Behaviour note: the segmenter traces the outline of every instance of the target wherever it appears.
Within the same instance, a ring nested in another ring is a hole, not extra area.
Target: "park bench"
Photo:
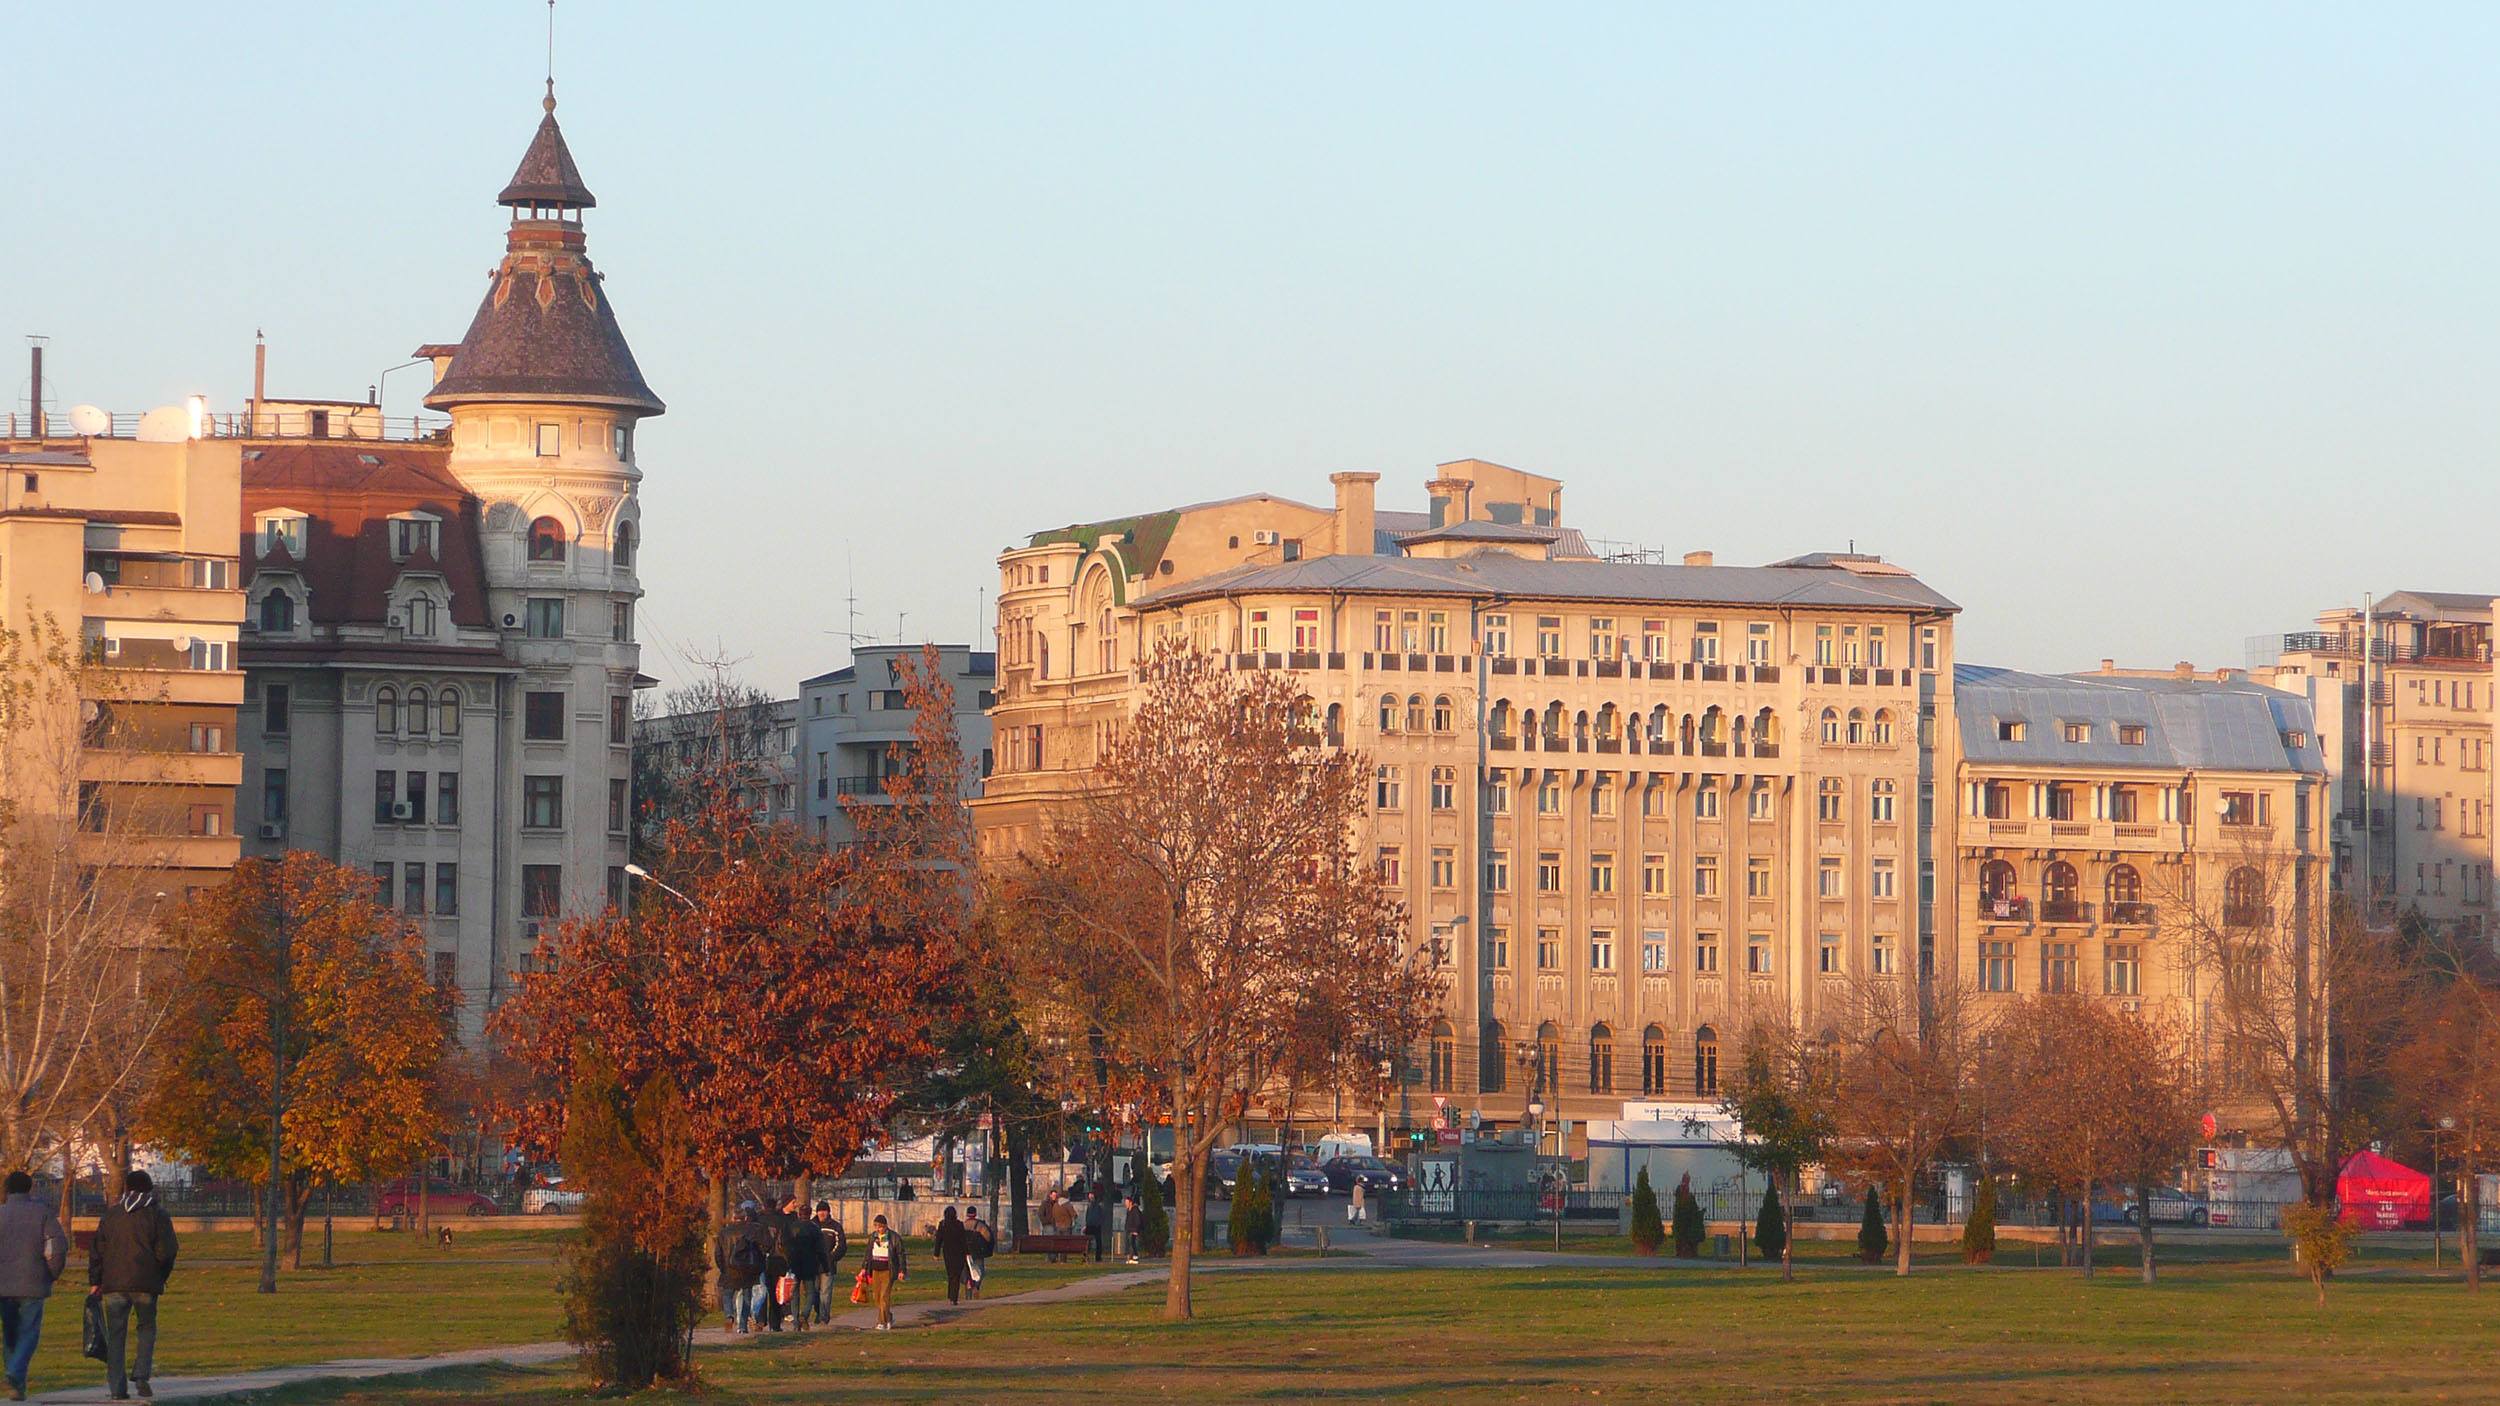
[[[1015,1249],[1017,1254],[1038,1253],[1085,1255],[1090,1251],[1091,1241],[1087,1235],[1079,1233],[1028,1233],[1017,1238]]]

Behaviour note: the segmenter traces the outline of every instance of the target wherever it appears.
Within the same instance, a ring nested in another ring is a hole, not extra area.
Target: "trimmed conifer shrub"
[[[1674,1193],[1672,1231],[1676,1256],[1680,1258],[1696,1258],[1705,1237],[1705,1225],[1701,1209],[1690,1187],[1689,1172],[1680,1177]]]
[[[1647,1167],[1643,1166],[1638,1175],[1631,1202],[1629,1234],[1636,1248],[1642,1255],[1655,1255],[1664,1242],[1666,1234],[1661,1218],[1658,1200],[1650,1181]]]
[[[1996,1250],[1995,1228],[1997,1201],[1993,1178],[1981,1177],[1978,1182],[1971,1209],[1962,1232],[1961,1247],[1966,1263],[1976,1265],[1990,1262]]]
[[[1870,1264],[1882,1263],[1889,1242],[1876,1191],[1871,1186],[1865,1195],[1864,1210],[1857,1239],[1861,1261]]]
[[[1784,1212],[1774,1184],[1766,1186],[1758,1215],[1754,1238],[1755,1246],[1765,1259],[1779,1259],[1787,1246],[1789,1234]]]

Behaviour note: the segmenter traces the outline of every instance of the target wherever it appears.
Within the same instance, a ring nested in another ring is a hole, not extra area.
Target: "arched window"
[[[432,639],[436,633],[437,623],[437,606],[433,599],[427,596],[419,595],[408,600],[406,634],[412,639]]]
[[[1893,745],[1895,741],[1895,717],[1889,709],[1879,709],[1874,716],[1872,738],[1874,745],[1883,746]]]
[[[629,571],[633,570],[637,528],[634,521],[628,520],[620,523],[615,533],[612,557],[613,566],[620,571]]]
[[[1642,1038],[1642,1094],[1648,1097],[1658,1097],[1667,1093],[1667,1043],[1665,1033],[1660,1026],[1653,1024],[1645,1028]]]
[[[562,524],[552,517],[542,516],[532,521],[528,533],[528,559],[533,562],[563,562],[566,556],[567,537]]]
[[[2079,876],[2075,866],[2065,861],[2054,861],[2046,866],[2042,875],[2044,917],[2052,921],[2071,921],[2080,917]]]
[[[1431,1028],[1429,1051],[1429,1088],[1431,1092],[1445,1094],[1453,1091],[1454,1085],[1456,1052],[1454,1030],[1447,1020],[1436,1020]]]
[[[1651,710],[1648,730],[1650,747],[1654,751],[1663,750],[1669,743],[1672,728],[1670,712],[1662,703]]]
[[[1778,748],[1778,735],[1776,718],[1772,710],[1766,707],[1760,710],[1755,717],[1753,731],[1753,753],[1759,757],[1776,757]]]
[[[1588,749],[1590,737],[1590,722],[1589,715],[1584,709],[1574,714],[1573,729],[1576,750],[1584,751]]]
[[[408,691],[406,711],[406,728],[411,735],[426,736],[431,729],[431,692],[423,686],[414,686]]]
[[[1558,750],[1563,746],[1565,731],[1565,709],[1560,701],[1550,702],[1545,712],[1544,745],[1548,750]]]
[[[1538,1093],[1549,1100],[1558,1096],[1561,1052],[1558,1026],[1549,1020],[1539,1026],[1536,1037],[1536,1085]]]
[[[1982,899],[1990,902],[2009,901],[2016,896],[2016,875],[2012,863],[1999,859],[1991,859],[1983,864],[1980,871],[1980,890]]]
[[[1480,1031],[1479,1058],[1479,1091],[1486,1093],[1499,1093],[1505,1090],[1506,1031],[1499,1021],[1488,1021],[1483,1024]]]
[[[1602,744],[1614,743],[1617,739],[1618,731],[1618,716],[1616,706],[1610,703],[1599,708],[1595,721],[1595,739]]]
[[[1847,715],[1846,740],[1849,745],[1862,745],[1865,741],[1865,715],[1862,709],[1852,708]]]
[[[1419,694],[1410,696],[1407,702],[1405,726],[1408,732],[1421,733],[1426,730],[1427,717],[1423,697]]]
[[[291,633],[295,627],[295,614],[292,596],[283,589],[270,591],[261,601],[259,628],[265,634]]]
[[[441,736],[449,737],[458,735],[460,730],[460,716],[461,694],[457,687],[445,686],[438,692],[436,700],[437,718],[437,731]]]
[[[1331,703],[1325,712],[1324,735],[1325,742],[1332,746],[1342,746],[1344,739],[1344,710],[1342,704]]]
[[[2262,925],[2265,920],[2265,897],[2263,880],[2255,869],[2244,866],[2232,869],[2226,878],[2223,920],[2227,927],[2254,927]]]
[[[1392,734],[1398,731],[1399,709],[1399,701],[1395,695],[1384,695],[1380,702],[1378,718],[1378,730],[1385,734]]]
[[[1447,734],[1455,730],[1454,708],[1451,699],[1445,695],[1435,697],[1432,707],[1432,730],[1437,733]]]
[[[1828,744],[1838,744],[1842,739],[1840,715],[1835,708],[1825,707],[1820,716],[1820,737],[1822,742]]]
[[[1610,1094],[1614,1087],[1614,1053],[1613,1032],[1609,1026],[1601,1022],[1592,1027],[1589,1038],[1589,1089],[1592,1094]]]
[[[1727,742],[1724,713],[1715,705],[1705,710],[1701,718],[1700,737],[1703,756],[1724,755]]]
[[[2106,901],[2112,910],[2110,917],[2112,921],[2126,922],[2135,920],[2134,911],[2142,906],[2142,882],[2139,872],[2130,864],[2118,864],[2111,868],[2105,881]]]
[[[1696,1033],[1694,1044],[1694,1091],[1697,1096],[1713,1096],[1718,1092],[1719,1060],[1719,1047],[1718,1038],[1713,1027],[1704,1024]]]
[[[396,689],[387,685],[377,688],[375,695],[375,728],[377,735],[396,735],[399,730],[399,697]]]
[[[1488,733],[1492,739],[1509,740],[1512,729],[1512,706],[1508,700],[1500,700],[1493,705],[1488,714]]]

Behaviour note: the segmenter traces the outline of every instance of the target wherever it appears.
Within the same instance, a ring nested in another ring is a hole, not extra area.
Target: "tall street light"
[[[692,911],[699,907],[693,900],[677,888],[658,878],[638,864],[628,863],[623,870],[629,877],[654,885],[683,903]]]

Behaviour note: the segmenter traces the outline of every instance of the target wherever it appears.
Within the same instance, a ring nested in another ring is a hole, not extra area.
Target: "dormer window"
[[[439,525],[434,519],[423,517],[393,518],[390,523],[393,560],[404,561],[420,553],[435,554],[439,552]]]
[[[271,635],[292,633],[295,628],[295,614],[293,598],[286,590],[277,589],[264,596],[260,604],[258,628],[261,633]]]
[[[1998,719],[1997,724],[1997,740],[2004,742],[2021,742],[2025,740],[2027,730],[2024,721],[2011,719]]]
[[[437,605],[430,597],[420,595],[410,599],[407,605],[405,631],[407,637],[414,639],[431,639],[435,636],[437,627]]]
[[[300,560],[304,556],[307,517],[300,513],[281,513],[261,516],[259,538],[261,555],[266,555],[282,547],[292,556]]]
[[[566,535],[563,526],[554,518],[541,516],[531,523],[528,536],[528,559],[532,562],[563,562],[566,556]]]
[[[616,459],[630,462],[632,455],[632,426],[623,424],[618,424],[611,427],[612,450]]]

